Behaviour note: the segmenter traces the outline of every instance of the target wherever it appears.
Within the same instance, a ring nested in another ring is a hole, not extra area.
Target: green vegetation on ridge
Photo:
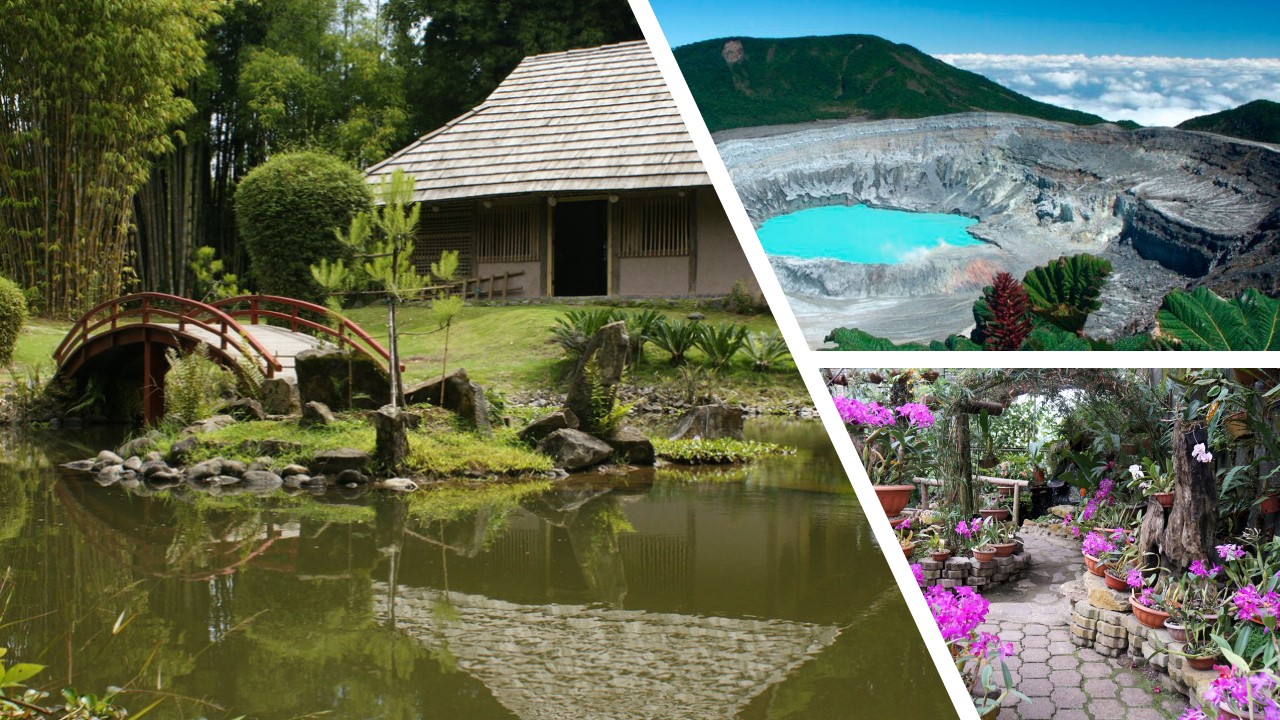
[[[980,75],[951,66],[912,47],[869,35],[839,35],[782,39],[726,38],[703,41],[674,49],[675,56],[710,130],[862,117],[869,119],[914,118],[973,111],[1001,112],[1084,125],[1107,122],[1101,117],[1036,101],[1004,87]]]
[[[1243,139],[1276,144],[1280,144],[1280,103],[1268,100],[1256,100],[1233,109],[1193,118],[1178,125],[1180,129],[1210,132]]]

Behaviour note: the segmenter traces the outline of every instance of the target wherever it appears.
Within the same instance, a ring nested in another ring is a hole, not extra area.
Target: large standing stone
[[[398,473],[403,469],[408,453],[408,423],[405,412],[392,405],[385,405],[370,416],[375,429],[375,446],[374,461],[376,466],[385,472]]]
[[[312,401],[319,401],[334,409],[342,410],[351,408],[376,409],[390,398],[388,374],[369,356],[349,350],[326,346],[304,351],[295,357],[295,367],[300,404]]]
[[[462,417],[470,426],[486,434],[491,432],[487,400],[482,387],[478,384],[471,381],[464,369],[459,368],[445,377],[429,380],[407,389],[405,393],[406,404],[430,404],[450,410]]]
[[[300,403],[298,390],[295,380],[284,378],[269,378],[260,383],[259,394],[262,408],[269,415],[290,415],[300,412]]]
[[[615,454],[620,460],[629,464],[647,466],[655,464],[655,451],[652,443],[647,436],[631,427],[621,427],[604,440],[613,448]]]
[[[628,357],[629,341],[623,320],[603,326],[589,340],[570,378],[570,384],[565,403],[567,408],[578,418],[583,429],[589,432],[594,430],[593,424],[612,408]],[[606,406],[597,407],[597,398],[603,398]]]
[[[612,455],[613,449],[606,443],[584,432],[567,428],[555,431],[543,439],[537,446],[538,451],[551,457],[556,465],[570,471],[584,469],[601,463]]]
[[[539,442],[548,435],[557,430],[568,428],[576,430],[579,426],[579,421],[577,417],[571,410],[562,409],[531,423],[516,434],[524,442],[535,444]]]
[[[216,412],[220,415],[228,415],[239,421],[256,421],[266,419],[266,414],[260,402],[251,398],[240,398],[223,404]]]
[[[728,438],[743,440],[743,425],[741,412],[722,404],[695,406],[684,413],[679,420],[673,433],[669,436],[672,440],[700,438],[705,439]]]

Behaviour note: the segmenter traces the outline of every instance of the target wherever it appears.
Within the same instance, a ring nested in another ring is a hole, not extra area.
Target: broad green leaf
[[[1255,346],[1251,349],[1268,351],[1280,349],[1280,300],[1268,297],[1254,288],[1250,288],[1245,291],[1237,301],[1242,310]]]
[[[0,678],[0,686],[9,687],[21,684],[44,669],[46,666],[29,663],[17,663],[6,670],[1,680]]]
[[[1239,304],[1227,301],[1202,286],[1189,293],[1177,290],[1166,295],[1156,318],[1160,333],[1177,341],[1183,350],[1250,350],[1257,349],[1249,332],[1245,315]]]

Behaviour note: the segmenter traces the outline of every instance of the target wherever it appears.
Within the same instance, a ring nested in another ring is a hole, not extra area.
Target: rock
[[[706,316],[700,312],[692,312],[687,314],[686,318],[691,321],[700,321],[705,320]]]
[[[280,470],[280,476],[287,478],[296,475],[305,475],[309,474],[308,468],[298,464],[289,464]]]
[[[322,402],[316,401],[310,401],[302,405],[301,416],[299,423],[301,427],[323,426],[328,425],[334,422],[335,418],[328,405]]]
[[[345,487],[350,487],[360,485],[368,484],[368,477],[359,471],[354,469],[346,469],[337,474],[335,481],[338,486]]]
[[[268,378],[262,382],[259,388],[259,395],[263,411],[269,415],[293,415],[300,411],[299,396],[296,381],[285,378]]]
[[[184,428],[183,433],[188,434],[202,434],[215,432],[231,425],[238,421],[230,415],[220,414],[196,422],[191,425]]]
[[[397,492],[412,492],[417,490],[418,486],[413,480],[406,478],[390,478],[372,484],[375,489],[380,489],[389,490]]]
[[[95,479],[99,484],[105,486],[113,484],[119,481],[124,471],[120,465],[106,465],[99,470]]]
[[[1075,511],[1076,506],[1072,505],[1057,505],[1049,508],[1048,510],[1049,514],[1059,518],[1064,519]]]
[[[619,461],[634,465],[651,466],[655,461],[655,451],[652,443],[647,436],[633,428],[627,427],[618,428],[611,436],[604,439],[614,451],[614,455]]]
[[[152,460],[150,459],[143,463],[140,472],[144,477],[151,477],[157,473],[172,470],[163,460],[156,459]]]
[[[329,346],[299,352],[295,359],[295,369],[300,402],[304,407],[308,402],[319,401],[333,409],[342,410],[353,408],[373,409],[381,406],[390,396],[388,376],[381,366],[366,354]]]
[[[122,464],[125,469],[136,473],[140,470],[143,464],[142,460],[138,456],[134,455],[127,458]]]
[[[102,466],[115,465],[121,465],[124,461],[124,459],[115,453],[108,450],[102,450],[96,457],[96,462]]]
[[[87,460],[82,460],[63,463],[60,467],[75,471],[85,472],[92,471],[96,461],[91,459],[85,459]]]
[[[276,474],[269,471],[261,470],[247,470],[241,478],[246,488],[253,492],[263,492],[272,491],[280,488],[283,484],[282,478]]]
[[[204,478],[203,481],[206,485],[221,487],[235,485],[241,482],[241,478],[225,475],[215,475]]]
[[[146,462],[163,461],[164,456],[157,451],[154,450],[149,452],[143,457]]]
[[[251,398],[240,398],[226,403],[219,407],[217,411],[218,415],[228,415],[239,421],[258,421],[266,419],[266,414],[260,402]]]
[[[1129,603],[1129,593],[1112,590],[1106,587],[1103,579],[1088,572],[1084,578],[1084,584],[1087,591],[1087,602],[1095,608],[1121,613],[1129,613],[1132,609]]]
[[[201,480],[222,474],[223,461],[219,458],[213,458],[196,464],[186,469],[185,475],[190,480]]]
[[[371,414],[370,418],[375,430],[375,445],[374,462],[376,466],[384,470],[394,472],[402,469],[408,454],[408,422],[403,411],[393,405],[386,405]]]
[[[221,473],[233,476],[242,476],[250,469],[246,463],[236,460],[224,459],[222,462]]]
[[[368,453],[357,449],[349,448],[340,448],[332,450],[323,451],[316,456],[311,464],[314,471],[321,474],[335,476],[345,470],[351,469],[363,472],[369,468],[371,459]]]
[[[242,441],[239,446],[240,452],[271,458],[295,454],[301,450],[302,446],[296,442],[267,438],[268,439]]]
[[[592,431],[592,418],[612,410],[619,384],[626,366],[629,348],[629,341],[624,322],[618,321],[604,326],[589,339],[569,379],[569,388],[564,405],[578,418],[582,430]],[[596,407],[600,402],[602,397],[607,407]]]
[[[186,464],[187,460],[194,451],[200,447],[201,443],[200,439],[195,436],[188,436],[175,441],[171,446],[167,458],[168,462],[172,465],[179,466]]]
[[[488,403],[482,387],[470,380],[465,370],[460,368],[441,379],[437,378],[421,383],[406,390],[405,397],[406,404],[430,404],[453,411],[458,415],[471,427],[487,435],[491,432]],[[444,394],[442,400],[441,391],[442,386]]]
[[[730,438],[739,440],[743,439],[743,425],[741,412],[722,404],[696,406],[685,412],[678,421],[675,429],[668,438],[672,440],[701,438],[706,439]]]
[[[135,438],[124,443],[117,451],[118,456],[126,458],[135,455],[142,456],[153,450],[158,441],[163,437],[161,433],[155,430],[153,430],[143,435]]]
[[[174,470],[165,470],[155,472],[145,477],[145,481],[154,489],[162,489],[175,486],[181,484],[183,480],[182,475]]]
[[[572,429],[578,429],[579,421],[577,417],[571,410],[562,409],[531,423],[517,433],[518,438],[526,443],[535,444],[556,430],[567,428]]]
[[[594,466],[608,459],[614,450],[606,443],[586,433],[574,429],[564,428],[556,431],[545,437],[537,446],[538,451],[552,458],[556,465],[570,471],[574,471]]]

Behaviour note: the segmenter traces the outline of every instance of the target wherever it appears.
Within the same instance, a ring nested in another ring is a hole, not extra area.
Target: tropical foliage
[[[1197,288],[1190,292],[1175,291],[1165,297],[1157,316],[1160,337],[1185,350],[1280,350],[1280,301],[1266,296],[1254,289],[1249,289],[1233,301],[1224,299],[1205,288]]]
[[[1082,334],[1085,322],[1090,314],[1101,307],[1101,292],[1112,270],[1110,262],[1087,254],[1060,257],[1046,265],[1029,270],[1023,281],[1023,285],[1037,315],[1069,332]]]

